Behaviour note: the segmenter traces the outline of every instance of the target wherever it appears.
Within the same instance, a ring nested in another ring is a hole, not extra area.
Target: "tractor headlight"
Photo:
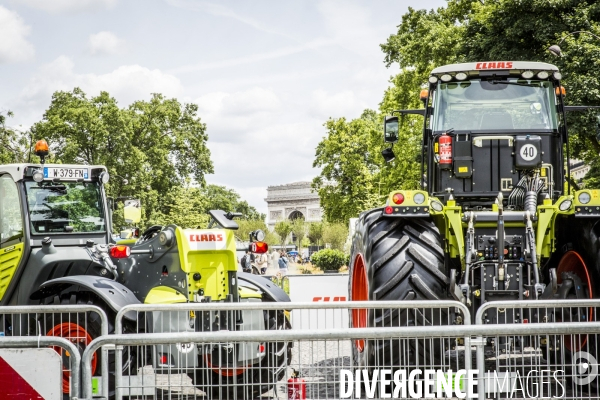
[[[533,78],[534,74],[533,71],[527,70],[529,71],[525,71],[522,73],[522,77],[525,79],[529,79]]]
[[[581,192],[580,194],[579,192],[578,199],[579,203],[583,204],[587,204],[591,201],[591,197],[589,193],[587,192]]]
[[[109,179],[110,179],[110,175],[106,172],[102,172],[99,177],[99,180],[104,184],[108,183]]]
[[[438,82],[438,78],[434,76],[430,76],[432,77],[429,77],[428,81],[430,82],[428,83],[434,84]]]
[[[420,205],[421,204],[425,201],[425,197],[422,193],[418,193],[416,194],[415,194],[413,199],[415,203]]]
[[[562,211],[566,211],[571,207],[572,203],[573,202],[569,199],[562,201],[559,206],[559,210]]]
[[[33,180],[38,183],[43,181],[44,177],[43,171],[40,169],[38,169],[34,171],[32,177],[33,175]]]
[[[553,77],[557,80],[561,80],[562,78],[562,76],[560,72],[557,71],[553,73]]]
[[[443,204],[437,201],[432,201],[430,205],[431,205],[431,208],[437,212],[441,212],[443,209]]]
[[[444,82],[448,82],[452,80],[452,76],[448,74],[445,74],[441,76],[441,80]]]
[[[260,230],[258,230],[251,232],[250,237],[251,237],[251,241],[254,240],[261,242],[265,239],[265,235],[264,231],[263,231],[259,229]]]
[[[537,75],[538,78],[541,79],[547,79],[549,77],[549,73],[546,71],[540,71]]]

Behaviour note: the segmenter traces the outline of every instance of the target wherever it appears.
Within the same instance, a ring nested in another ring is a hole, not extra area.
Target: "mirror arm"
[[[395,110],[390,114],[394,115],[395,113],[403,115],[409,114],[420,115],[425,116],[426,114],[427,109],[423,108],[424,109],[419,109],[399,110]]]

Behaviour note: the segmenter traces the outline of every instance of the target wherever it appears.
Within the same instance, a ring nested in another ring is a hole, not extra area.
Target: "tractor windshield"
[[[44,234],[53,233],[81,233],[102,232],[106,230],[102,199],[99,184],[95,182],[66,182],[44,181],[39,183],[28,180],[25,184],[32,233]]]
[[[502,77],[488,80],[475,80],[459,82],[440,83],[435,93],[432,126],[433,131],[445,131],[451,129],[459,131],[466,130],[470,131],[485,130],[557,130],[556,100],[552,83],[548,81],[541,81]]]

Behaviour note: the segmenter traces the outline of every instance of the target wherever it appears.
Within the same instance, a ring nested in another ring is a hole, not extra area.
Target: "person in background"
[[[277,250],[273,250],[272,255],[272,265],[274,269],[278,270],[278,262],[280,258],[280,254]],[[275,274],[276,274],[276,272],[272,273]]]
[[[288,273],[288,268],[289,262],[284,252],[283,251],[279,254],[280,256],[278,261],[279,271],[281,275],[282,276],[286,276]]]
[[[252,255],[250,251],[246,251],[246,253],[243,257],[241,261],[242,268],[243,272],[252,273],[252,264],[251,266],[252,260]]]
[[[261,275],[265,275],[267,268],[267,257],[269,257],[265,254],[258,254],[256,258],[256,264],[259,270]]]

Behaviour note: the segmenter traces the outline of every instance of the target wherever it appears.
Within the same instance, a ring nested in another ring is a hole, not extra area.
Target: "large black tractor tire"
[[[284,378],[288,366],[291,362],[292,352],[292,343],[279,341],[277,342],[267,342],[265,348],[265,356],[260,362],[229,377],[223,370],[209,368],[204,357],[199,355],[198,363],[199,367],[188,375],[193,380],[194,384],[208,395],[212,399],[256,399],[273,388],[277,382]],[[283,311],[277,310],[263,311],[267,330],[278,330],[291,329],[291,325]],[[264,337],[268,340],[269,336],[267,332]]]
[[[444,265],[444,254],[439,231],[430,220],[417,218],[386,218],[382,209],[375,209],[362,214],[358,221],[353,241],[350,262],[349,300],[389,301],[394,300],[439,300],[450,299],[447,288],[448,280]],[[437,339],[383,340],[358,340],[353,342],[353,364],[359,368],[371,367],[440,366],[449,347],[449,340]],[[452,323],[446,310],[411,309],[375,309],[373,310],[354,310],[350,312],[350,326],[355,327],[385,327],[408,326],[447,325]]]
[[[102,335],[101,318],[96,312],[70,313],[41,314],[30,326],[30,334],[36,335],[56,336],[70,338],[82,354],[89,342]],[[60,305],[92,305],[100,307],[106,313],[108,325],[108,333],[113,335],[116,313],[100,300],[92,292],[71,292],[52,298],[48,298],[45,304]],[[137,353],[137,347],[125,347],[123,354],[123,360],[122,371],[123,375],[136,375],[139,361]],[[108,360],[109,382],[109,399],[115,399],[115,359],[114,352],[109,352]],[[97,351],[92,362],[94,376],[101,375],[102,351]],[[64,398],[68,400],[69,372],[63,372],[63,388]],[[133,333],[136,331],[126,322],[123,333]],[[57,351],[62,351],[56,348]]]

